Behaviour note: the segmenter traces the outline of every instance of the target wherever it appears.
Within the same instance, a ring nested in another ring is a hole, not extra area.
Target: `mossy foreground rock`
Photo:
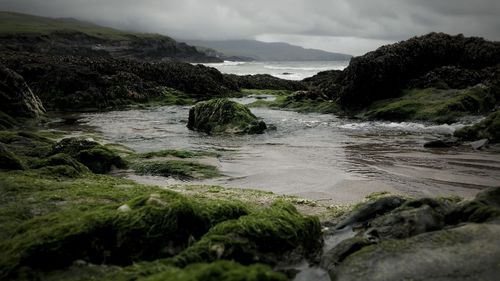
[[[482,280],[496,280],[500,274],[500,224],[500,186],[482,191],[472,200],[465,200],[458,202],[458,198],[430,198],[410,199],[393,209],[385,208],[383,212],[373,212],[379,216],[363,216],[363,220],[343,220],[337,225],[350,225],[355,227],[356,236],[344,240],[328,251],[321,257],[321,266],[328,270],[332,280]],[[372,200],[356,210],[347,218],[356,217],[370,209],[379,210],[368,207],[382,205],[396,197],[393,196]]]
[[[21,170],[25,169],[25,167],[23,163],[10,151],[1,143],[0,144],[0,170]]]
[[[266,128],[266,124],[258,119],[247,107],[227,99],[215,99],[198,103],[190,109],[187,127],[192,130],[202,131],[210,134],[225,133],[235,133],[239,134],[244,133],[252,134],[263,133]]]

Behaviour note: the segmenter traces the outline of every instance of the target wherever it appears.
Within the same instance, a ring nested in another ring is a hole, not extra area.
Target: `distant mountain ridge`
[[[102,26],[92,23],[86,22],[71,18],[50,18],[18,13],[0,11],[0,51],[23,51],[35,53],[43,53],[63,55],[108,56],[112,57],[136,59],[150,61],[175,60],[193,62],[219,62],[222,60],[198,51],[195,47],[177,41],[167,36],[158,34],[130,32]]]
[[[353,56],[346,54],[338,53],[334,53],[316,49],[309,49],[281,42],[274,42],[270,43],[253,40],[237,40],[215,41],[193,40],[185,40],[189,44],[202,47],[200,50],[216,51],[209,54],[216,55],[222,59],[229,58],[243,58],[246,60],[251,59],[259,61],[323,61],[348,60]]]

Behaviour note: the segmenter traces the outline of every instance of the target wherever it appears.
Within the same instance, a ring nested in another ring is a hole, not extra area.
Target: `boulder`
[[[33,94],[33,93],[26,83],[23,77],[14,71],[1,65],[0,67],[0,111],[3,111],[4,113],[13,117],[34,118],[39,118],[44,114],[45,110],[39,98]]]
[[[329,271],[332,270],[342,262],[346,258],[350,255],[360,250],[364,247],[369,245],[374,244],[374,241],[364,237],[354,237],[345,240],[341,242],[333,248],[328,251],[322,255],[320,263],[321,267]]]
[[[349,225],[357,224],[366,222],[376,217],[384,214],[389,212],[402,205],[406,200],[400,197],[396,196],[387,196],[381,198],[370,201],[362,205],[342,220],[336,225],[336,229],[341,229]]]
[[[495,188],[490,188],[478,193],[474,199],[461,202],[453,209],[446,213],[445,219],[447,224],[457,224],[463,222],[482,222],[494,220],[500,217],[500,187],[493,187]]]
[[[497,280],[500,275],[500,268],[498,264],[500,257],[500,225],[494,224],[468,224],[452,229],[444,230],[425,233],[402,240],[387,240],[375,245],[367,246],[349,256],[338,266],[329,271],[332,280],[342,281],[355,280],[389,281],[404,280]]]
[[[482,140],[475,141],[470,143],[471,147],[476,150],[479,150],[487,146],[489,142],[489,140],[487,139],[480,139]]]
[[[215,99],[198,103],[190,109],[187,127],[192,130],[201,131],[210,134],[224,133],[253,134],[263,133],[267,127],[265,123],[261,121],[245,106],[229,100],[227,99]]]

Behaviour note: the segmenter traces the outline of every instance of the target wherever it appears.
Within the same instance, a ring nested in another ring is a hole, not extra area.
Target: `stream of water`
[[[219,151],[222,155],[215,159],[208,159],[209,163],[217,166],[225,176],[218,179],[198,181],[194,183],[213,184],[231,187],[252,188],[336,203],[355,203],[372,192],[385,191],[415,196],[456,195],[469,198],[485,187],[500,185],[500,153],[498,148],[490,148],[484,151],[474,151],[469,145],[446,149],[426,149],[422,146],[427,141],[448,135],[463,125],[426,125],[415,123],[365,122],[338,118],[329,114],[307,114],[262,108],[252,110],[258,117],[277,128],[260,135],[234,136],[212,136],[188,130],[186,126],[189,108],[184,106],[166,106],[152,109],[104,112],[84,114],[80,121],[98,132],[108,141],[122,144],[140,152],[152,151],[170,148]],[[130,176],[138,181],[162,185],[178,183],[176,179],[150,176]],[[253,102],[253,98],[237,99],[242,103]]]

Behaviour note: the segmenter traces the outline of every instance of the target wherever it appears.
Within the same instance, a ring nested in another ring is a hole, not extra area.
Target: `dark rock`
[[[489,140],[487,139],[480,139],[482,140],[475,141],[470,143],[471,147],[476,150],[479,150],[487,146],[489,142]]]
[[[448,88],[457,89],[462,89],[473,86],[483,81],[483,76],[481,72],[477,70],[471,69],[466,69],[455,66],[444,66],[433,70],[418,78],[410,81],[407,87],[410,88],[429,88],[450,89]]]
[[[257,117],[245,106],[226,99],[216,99],[198,103],[190,109],[187,127],[192,130],[202,131],[208,133],[245,133],[252,134],[263,133],[266,128],[266,124],[262,121],[259,121]]]
[[[367,235],[382,239],[398,239],[407,238],[418,234],[442,229],[444,226],[444,215],[437,212],[428,205],[424,205],[418,208],[399,208],[389,213],[374,219],[369,223],[370,227],[367,231]]]
[[[406,200],[400,197],[396,196],[388,196],[384,197],[370,201],[362,205],[341,221],[336,225],[336,229],[341,229],[349,225],[357,224],[367,222],[367,221],[391,211],[398,207],[402,205]]]
[[[332,279],[337,281],[358,280],[382,280],[386,281],[409,280],[497,280],[500,273],[498,262],[500,258],[500,225],[492,224],[469,224],[456,228],[425,233],[402,240],[391,240],[383,241],[378,244],[364,247],[360,250],[349,256],[339,265],[329,272]]]
[[[454,132],[454,136],[462,140],[471,140],[488,139],[492,143],[496,143],[500,142],[500,111],[497,110],[478,123],[474,125],[465,127]]]
[[[313,100],[322,101],[327,100],[327,97],[322,94],[321,92],[317,91],[296,91],[287,97],[287,100],[294,101]]]
[[[373,241],[363,237],[352,237],[354,238],[347,239],[341,242],[333,248],[322,255],[320,263],[321,267],[329,271],[333,270],[337,266],[346,258],[350,255],[360,250],[364,247],[375,243]]]
[[[458,142],[454,140],[435,140],[425,143],[424,146],[426,148],[447,148],[459,145],[459,142]]]
[[[22,170],[26,169],[25,165],[21,162],[21,160],[14,155],[11,151],[6,148],[4,144],[0,143],[0,169],[5,170]]]
[[[288,90],[293,91],[302,90],[306,90],[306,85],[299,81],[295,81],[282,79],[272,76],[268,74],[244,75],[240,76],[232,74],[224,74],[226,79],[234,81],[239,88],[254,89],[267,89]]]
[[[0,65],[0,110],[13,117],[38,118],[44,114],[45,110],[39,98],[33,94],[33,93],[26,83],[22,76],[12,70]]]
[[[65,138],[54,145],[51,154],[65,153],[73,157],[86,166],[94,173],[105,173],[110,171],[113,167],[122,168],[126,167],[125,161],[118,155],[114,152],[94,141],[78,138]]]

